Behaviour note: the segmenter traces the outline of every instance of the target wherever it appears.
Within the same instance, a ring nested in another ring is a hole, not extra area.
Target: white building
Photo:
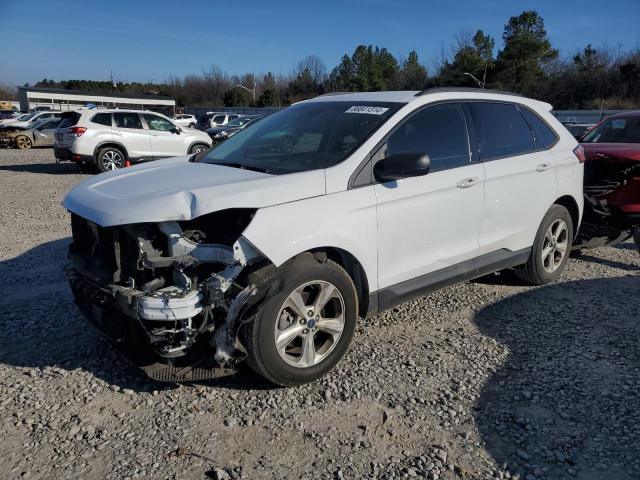
[[[55,111],[72,111],[89,104],[93,104],[98,107],[132,109],[143,109],[156,111],[172,115],[175,111],[175,99],[158,95],[117,95],[95,94],[80,91],[29,87],[18,87],[18,93],[21,111],[29,111],[39,107],[47,107]]]

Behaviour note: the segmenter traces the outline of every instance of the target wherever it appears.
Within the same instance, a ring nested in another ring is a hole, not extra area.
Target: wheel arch
[[[327,258],[341,266],[348,274],[351,278],[355,286],[358,299],[358,315],[364,319],[367,315],[369,307],[369,297],[370,291],[366,272],[364,268],[357,258],[351,253],[341,248],[335,247],[317,247],[308,251],[313,254],[325,254]]]
[[[99,152],[102,148],[109,147],[115,148],[123,152],[127,160],[129,157],[128,151],[124,145],[118,142],[112,141],[104,141],[99,143],[98,143],[94,149],[93,157],[97,163],[97,157]]]
[[[553,203],[555,204],[563,206],[568,210],[571,216],[573,224],[574,232],[574,239],[576,238],[579,228],[581,217],[580,208],[577,201],[570,195],[565,195],[559,198]]]
[[[210,148],[211,146],[211,144],[207,144],[204,140],[197,140],[190,143],[187,150],[187,154],[190,154],[193,148],[198,145],[203,145],[207,147],[205,148]]]

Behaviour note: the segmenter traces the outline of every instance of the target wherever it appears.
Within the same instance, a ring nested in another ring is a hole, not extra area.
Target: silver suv
[[[123,110],[116,109],[96,110],[91,109],[64,113],[63,118],[55,133],[54,153],[58,161],[75,161],[82,169],[95,164],[100,171],[114,170],[125,166],[127,161],[134,163],[201,152],[209,148],[212,141],[206,133],[193,129],[178,126],[165,116],[151,111]]]

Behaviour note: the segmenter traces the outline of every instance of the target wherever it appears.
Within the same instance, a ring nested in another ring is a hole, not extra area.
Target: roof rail
[[[346,95],[356,93],[360,93],[358,92],[330,92],[323,94],[317,96],[320,97],[329,96],[342,95]]]
[[[435,87],[433,88],[429,88],[419,92],[414,96],[420,96],[430,94],[440,93],[463,92],[483,93],[487,93],[509,95],[515,96],[524,97],[524,95],[516,93],[504,91],[489,89],[485,89],[470,87]]]

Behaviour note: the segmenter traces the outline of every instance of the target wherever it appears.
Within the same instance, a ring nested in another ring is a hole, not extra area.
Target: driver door
[[[477,254],[484,199],[484,171],[482,165],[471,161],[470,145],[463,106],[459,103],[445,103],[425,108],[413,114],[397,127],[387,140],[386,149],[382,154],[388,158],[402,152],[427,153],[432,161],[428,175],[376,184],[378,228],[378,269],[381,307],[386,303],[394,303],[392,298],[399,297],[398,301],[411,298],[411,294],[452,275],[473,272],[471,261]]]
[[[144,113],[143,117],[147,126],[151,141],[152,151],[154,160],[167,157],[183,155],[187,154],[185,142],[174,124],[168,120],[158,115]]]

